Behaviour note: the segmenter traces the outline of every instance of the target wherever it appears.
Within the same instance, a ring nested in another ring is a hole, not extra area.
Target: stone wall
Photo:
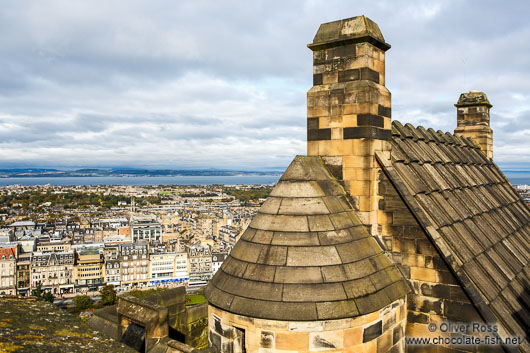
[[[93,328],[118,341],[122,339],[119,335],[117,309],[117,305],[111,305],[95,311],[93,313],[88,320],[87,324]]]
[[[130,323],[134,323],[146,329],[146,350],[150,351],[155,343],[160,350],[160,342],[173,342],[172,344],[190,350],[208,348],[208,308],[206,303],[190,306],[185,306],[185,298],[186,292],[184,286],[164,291],[142,298],[138,298],[127,296],[119,296],[117,305],[107,307],[96,311],[87,323],[92,327],[121,342],[124,333]],[[181,346],[169,338],[171,329],[177,330],[183,337],[185,341]]]
[[[398,194],[396,190],[385,175],[380,170],[378,187],[379,197],[378,226],[387,252],[400,267],[403,273],[409,280],[415,291],[408,295],[408,308],[406,333],[408,337],[454,337],[460,334],[455,332],[442,332],[439,327],[443,323],[458,323],[483,322],[481,317],[432,243]],[[476,352],[476,346],[468,347],[444,345],[430,346],[410,345],[406,348],[408,352],[439,352],[442,346],[448,348],[442,351],[463,351]],[[436,329],[433,333],[429,329],[429,324],[436,324]],[[495,350],[494,345],[488,348]]]
[[[118,304],[118,326],[119,337],[123,337],[129,325],[135,324],[145,329],[145,352],[147,352],[162,338],[168,337],[169,331],[169,326],[168,322],[169,316],[167,307],[142,299],[137,298],[125,295],[119,297]]]
[[[186,337],[185,343],[193,347],[200,349],[204,349],[208,348],[208,305],[207,302],[186,307],[186,324],[185,329],[182,330]]]
[[[237,315],[209,306],[209,316],[210,344],[215,351],[226,352],[241,352],[244,345],[246,352],[323,352],[404,352],[404,337],[406,321],[406,302],[403,298],[380,310],[366,315],[353,318],[323,321],[297,322],[280,321],[252,318]]]

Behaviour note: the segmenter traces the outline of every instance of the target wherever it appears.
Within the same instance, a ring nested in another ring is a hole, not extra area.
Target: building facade
[[[0,247],[0,295],[16,295],[16,261],[18,249],[16,244],[6,244],[1,246]]]
[[[26,296],[30,294],[31,286],[31,263],[32,253],[22,253],[21,251],[18,255],[16,266],[16,278],[17,294],[19,295]]]
[[[140,241],[136,243],[121,244],[120,249],[119,262],[120,260],[121,282],[121,287],[124,289],[128,289],[148,286],[149,280],[149,247],[146,241]]]
[[[91,292],[98,291],[105,283],[105,265],[103,256],[97,249],[91,248],[81,248],[76,253],[77,260],[74,267],[73,276],[75,287],[75,292],[80,293]]]
[[[212,262],[211,251],[209,246],[191,246],[188,251],[189,271],[189,286],[196,286],[205,285],[212,277]]]
[[[47,253],[37,252],[33,253],[31,267],[31,287],[36,289],[39,283],[40,283],[42,290],[50,292],[55,295],[58,295],[66,293],[72,293],[74,288],[73,271],[75,260],[75,255],[73,249],[72,251]]]
[[[110,285],[114,285],[115,287],[119,287],[121,283],[120,262],[119,260],[120,248],[118,244],[106,244],[103,252],[105,264],[105,280],[106,284]]]
[[[139,240],[146,240],[150,243],[160,243],[162,238],[162,224],[157,220],[156,216],[152,215],[145,215],[141,216],[133,216],[131,222],[131,230],[133,243]]]

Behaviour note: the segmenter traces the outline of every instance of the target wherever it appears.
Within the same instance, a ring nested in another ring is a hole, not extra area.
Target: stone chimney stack
[[[475,143],[480,146],[483,153],[491,160],[493,156],[493,133],[490,127],[490,108],[492,107],[485,93],[477,91],[471,91],[468,93],[462,93],[455,107],[457,107],[457,127],[454,131],[456,135],[472,138]]]
[[[307,94],[308,104],[308,119],[307,124],[308,156],[327,156],[340,157],[342,177],[346,191],[351,195],[362,222],[367,225],[377,224],[376,217],[377,204],[376,195],[377,173],[376,169],[375,152],[380,150],[390,159],[391,119],[391,94],[385,86],[385,52],[391,47],[385,41],[377,24],[363,15],[333,22],[322,24],[309,47],[313,52],[313,86]]]

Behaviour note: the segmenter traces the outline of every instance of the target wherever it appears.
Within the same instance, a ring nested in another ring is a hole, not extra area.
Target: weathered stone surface
[[[316,215],[329,214],[330,212],[326,206],[324,202],[323,198],[302,198],[299,197],[295,198],[282,198],[281,206],[279,208],[279,213],[287,215],[296,215],[302,212],[306,215]],[[265,202],[262,207],[265,206]]]
[[[510,297],[509,287],[516,280],[515,273],[523,273],[529,266],[528,247],[515,241],[519,229],[530,229],[530,210],[523,202],[492,160],[481,151],[479,145],[466,138],[406,124],[394,121],[392,127],[392,163],[385,164],[383,157],[379,158],[385,172],[406,206],[399,211],[399,204],[392,204],[391,196],[383,202],[384,210],[393,214],[393,227],[406,223],[407,211],[425,231],[425,238],[399,236],[392,239],[392,250],[402,254],[403,269],[408,271],[418,294],[409,297],[409,310],[467,322],[479,320],[481,315],[508,332],[518,332],[523,321],[512,320],[504,302],[504,292]],[[512,295],[511,309],[519,317],[530,317],[528,306],[517,306],[516,295]],[[485,118],[476,111],[459,112],[459,118],[471,120]],[[410,316],[410,320],[425,321],[424,315]],[[468,126],[462,122],[458,128]],[[386,227],[391,233],[394,228]]]
[[[324,193],[315,181],[310,181],[306,182],[300,181],[290,181],[288,182],[280,181],[271,192],[269,196],[282,197],[321,197],[326,195]]]
[[[297,233],[299,232],[274,232],[271,242],[272,245],[277,245],[300,246],[316,246],[320,244],[318,234],[315,232]]]
[[[317,311],[319,319],[337,319],[343,316],[347,315],[347,317],[355,317],[359,315],[359,312],[356,305],[354,300],[342,300],[338,301],[317,303]]]
[[[235,314],[251,317],[296,321],[337,319],[361,315],[356,300],[360,295],[367,304],[362,313],[373,312],[391,303],[386,287],[396,283],[401,285],[393,288],[394,294],[403,298],[409,290],[403,277],[387,269],[393,266],[378,244],[368,233],[351,207],[344,190],[319,157],[297,157],[286,171],[266,202],[253,220],[245,233],[209,284],[205,294],[211,305]]]
[[[276,231],[306,232],[309,231],[308,222],[307,216],[279,215],[272,215],[261,213],[257,213],[249,226],[257,230]]]
[[[50,303],[29,298],[22,299],[16,298],[0,298],[0,310],[2,314],[0,320],[0,351],[11,352],[55,352],[59,353],[66,352],[82,353],[101,352],[134,353],[134,350],[110,338],[105,334],[93,329],[76,317]]]
[[[307,46],[314,51],[345,45],[341,42],[351,43],[360,42],[370,42],[384,50],[388,50],[390,46],[386,44],[377,24],[364,16],[358,16],[352,18],[321,24],[314,38],[313,43]]]
[[[278,267],[273,281],[280,283],[323,283],[320,267]]]
[[[382,333],[382,321],[378,321],[378,322],[372,325],[365,328],[364,327],[363,334],[363,342],[367,342],[375,339],[381,335]]]
[[[287,266],[321,266],[338,264],[342,263],[338,253],[334,246],[303,247],[297,246],[299,247],[289,247],[287,259]]]
[[[269,197],[263,204],[260,210],[262,213],[273,214],[277,214],[279,209],[282,198]]]

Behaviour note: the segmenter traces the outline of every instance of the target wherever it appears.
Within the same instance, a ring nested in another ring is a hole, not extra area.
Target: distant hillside
[[[40,169],[34,168],[22,169],[0,169],[0,178],[16,178],[47,177],[107,177],[112,176],[116,177],[125,176],[176,176],[226,176],[249,175],[279,175],[281,171],[269,171],[265,172],[259,171],[242,171],[220,170],[174,170],[166,169],[160,170],[138,169],[106,169],[88,168],[71,171],[64,171],[53,169]]]

